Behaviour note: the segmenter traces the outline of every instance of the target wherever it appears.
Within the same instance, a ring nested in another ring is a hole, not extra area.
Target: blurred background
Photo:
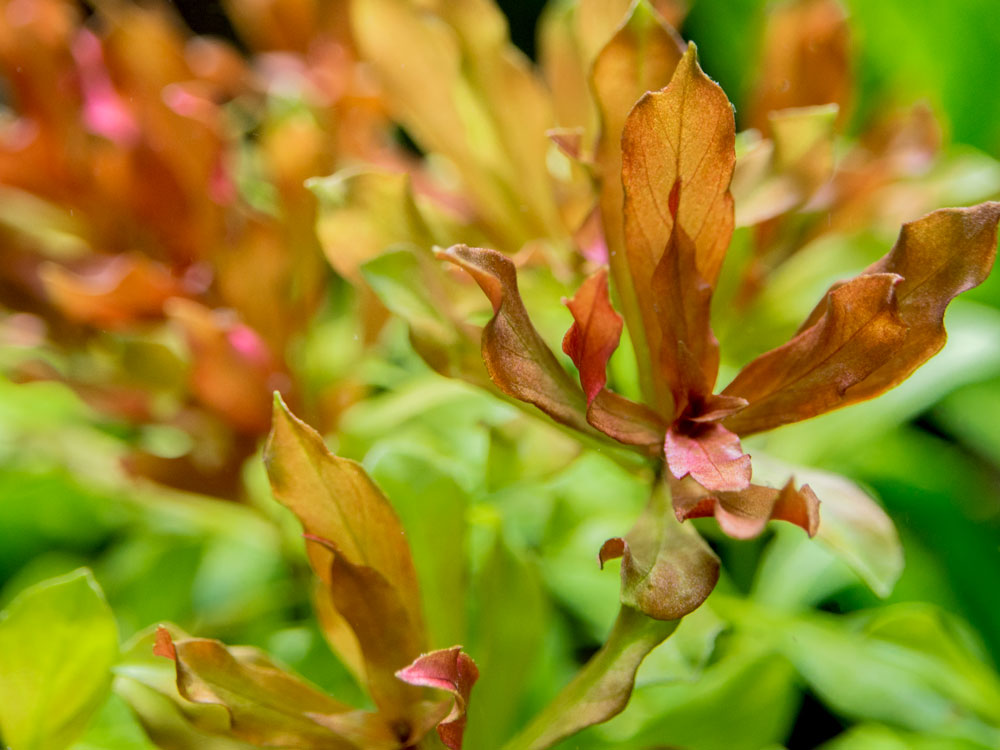
[[[361,690],[327,648],[309,604],[310,576],[295,522],[272,501],[259,457],[275,389],[342,454],[362,461],[397,506],[434,596],[456,604],[431,630],[472,649],[484,676],[516,650],[522,666],[476,688],[468,748],[519,725],[598,647],[616,611],[618,577],[592,564],[600,542],[627,529],[645,500],[644,478],[483,392],[436,375],[414,352],[405,328],[361,281],[358,267],[327,260],[321,208],[304,181],[362,164],[414,174],[430,150],[394,118],[350,41],[340,4],[176,1],[172,4],[0,0],[0,179],[0,610],[29,585],[85,565],[92,568],[113,609],[123,642],[157,622],[170,621],[197,635],[259,646],[347,702],[365,702]],[[915,377],[883,399],[777,431],[750,445],[783,461],[842,474],[877,498],[896,524],[905,563],[901,576],[875,570],[866,580],[782,527],[740,544],[702,526],[727,567],[723,590],[759,609],[754,625],[707,607],[669,651],[657,651],[627,714],[565,747],[852,748],[989,747],[1000,731],[964,693],[994,679],[1000,652],[1000,280],[996,274],[950,308],[948,347]],[[888,114],[917,105],[934,115],[933,154],[885,200],[888,218],[836,233],[841,260],[826,265],[830,245],[795,257],[744,320],[747,328],[718,331],[735,358],[794,328],[830,278],[886,251],[911,206],[963,205],[1000,197],[1000,101],[995,70],[1000,54],[1000,17],[994,0],[851,0],[846,4],[852,84],[837,155],[874,133]],[[690,0],[680,31],[735,104],[738,132],[753,125],[751,102],[765,43],[769,5],[757,0]],[[527,283],[544,334],[555,343],[568,326],[558,298],[571,290],[557,272]],[[513,43],[534,60],[542,1],[503,0]],[[455,572],[440,557],[441,532],[463,541],[467,565]],[[871,633],[906,633],[883,641],[913,649],[898,658],[877,651]],[[934,691],[941,658],[958,687],[946,696]],[[874,700],[856,692],[852,673],[885,690]],[[721,705],[734,727],[712,726]],[[884,599],[873,593],[871,580],[887,582]]]

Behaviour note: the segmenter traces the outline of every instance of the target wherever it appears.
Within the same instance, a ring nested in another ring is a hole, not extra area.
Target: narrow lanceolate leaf
[[[422,633],[418,623],[412,622],[400,593],[377,569],[352,563],[329,540],[308,536],[310,541],[323,547],[332,553],[328,590],[333,606],[350,627],[359,645],[364,662],[369,691],[376,705],[395,723],[412,720],[411,709],[421,698],[420,691],[395,679],[396,671],[416,657],[423,647]]]
[[[678,479],[689,476],[707,489],[714,491],[740,491],[750,486],[751,473],[750,456],[743,452],[738,436],[728,430],[719,423],[684,423],[682,427],[676,425],[667,432],[664,447],[667,464],[672,475]]]
[[[750,405],[723,421],[727,429],[740,435],[746,435],[812,417],[852,402],[849,389],[864,380],[898,353],[907,335],[907,325],[898,312],[897,289],[903,279],[890,272],[860,276],[826,294],[824,312],[814,323],[785,344],[762,355],[743,368],[723,394],[745,399]]]
[[[648,401],[653,402],[652,370],[635,283],[629,269],[629,259],[626,253],[622,211],[623,189],[620,177],[622,165],[622,133],[628,115],[637,101],[647,92],[661,89],[669,83],[682,54],[683,44],[675,31],[666,24],[645,0],[635,4],[624,23],[596,56],[591,75],[591,85],[600,116],[601,128],[595,157],[600,177],[600,211],[613,281],[621,301],[625,319],[634,342],[644,391]],[[590,2],[581,4],[581,26],[587,17],[613,11],[612,3]],[[592,25],[599,28],[608,24],[605,20]]]
[[[606,271],[602,269],[587,279],[572,299],[564,301],[575,319],[563,341],[563,349],[578,368],[587,403],[587,419],[591,425],[613,438],[626,444],[652,447],[660,444],[666,426],[655,412],[606,389],[606,369],[608,361],[619,343],[623,321],[611,305]]]
[[[433,688],[450,692],[454,698],[451,710],[439,723],[437,729],[442,742],[452,750],[461,750],[464,731],[466,724],[466,713],[472,689],[479,676],[478,670],[472,658],[462,651],[460,645],[448,649],[438,650],[421,656],[410,665],[397,672],[397,677],[408,684]]]
[[[262,746],[282,746],[320,750],[392,749],[399,746],[399,741],[388,724],[376,715],[358,711],[327,696],[299,678],[283,670],[260,651],[245,647],[228,647],[215,640],[194,638],[173,640],[168,631],[160,627],[153,653],[176,661],[177,688],[181,696],[194,703],[220,705],[227,709],[230,718],[229,729],[234,737]],[[323,725],[311,717],[323,717]]]
[[[749,103],[749,123],[766,133],[768,129],[768,114],[776,110],[834,103],[839,105],[842,120],[849,100],[852,83],[850,64],[849,31],[844,9],[838,0],[790,0],[775,7],[768,20],[759,84]]]
[[[618,347],[623,326],[622,319],[615,311],[611,304],[608,287],[607,272],[602,268],[586,280],[573,298],[563,300],[573,316],[574,322],[563,340],[563,350],[573,361],[580,373],[580,379],[588,404],[592,403],[607,382],[606,366],[611,356]]]
[[[659,620],[677,620],[700,606],[715,586],[719,573],[719,560],[694,529],[680,524],[670,506],[670,492],[665,481],[657,485],[645,510],[625,537],[609,539],[601,548],[598,558],[602,565],[608,560],[621,557],[621,602]]]
[[[636,672],[646,655],[673,633],[679,623],[675,620],[663,621],[650,618],[630,606],[623,605],[609,637],[600,650],[564,689],[557,696],[523,731],[504,746],[504,750],[543,750],[585,728],[608,720],[621,712],[627,704],[633,688]]]
[[[500,390],[517,399],[533,404],[558,422],[587,432],[591,431],[586,420],[587,403],[585,397],[534,328],[518,291],[515,265],[506,257],[493,250],[457,245],[439,253],[439,257],[451,261],[470,274],[490,300],[495,314],[483,330],[482,354],[490,377]]]
[[[865,379],[848,390],[845,396],[850,403],[872,398],[897,385],[944,346],[947,337],[944,325],[944,314],[948,305],[957,295],[982,283],[990,273],[996,257],[998,222],[1000,218],[1000,202],[988,202],[969,208],[941,209],[915,221],[904,224],[898,239],[889,253],[865,271],[864,276],[885,273],[897,274],[904,278],[895,289],[899,315],[907,329],[902,346]],[[818,316],[815,310],[807,324]]]
[[[307,535],[324,540],[327,544],[310,544],[307,549],[312,567],[323,583],[333,626],[325,631],[337,649],[349,655],[357,653],[360,644],[370,689],[378,693],[380,686],[393,685],[373,698],[400,712],[408,696],[399,696],[391,675],[423,650],[425,636],[416,573],[403,529],[387,499],[357,463],[330,454],[319,434],[291,414],[280,399],[276,397],[273,426],[263,455],[275,497],[297,515]],[[375,579],[392,593],[385,596],[400,604],[397,619],[410,629],[387,660],[372,657],[373,648],[366,648],[366,639],[378,638],[381,632],[389,633],[399,622],[374,623],[372,627],[351,619],[355,613],[344,611],[353,607],[359,580]],[[343,627],[343,619],[351,627]]]
[[[657,375],[657,407],[661,412],[682,411],[671,404],[692,377],[692,362],[702,370],[705,380],[714,380],[717,358],[708,324],[708,305],[733,229],[733,201],[729,188],[735,161],[735,126],[731,105],[719,86],[704,75],[697,63],[695,46],[690,44],[665,91],[645,95],[628,116],[622,135],[622,180],[624,187],[624,235],[629,270],[637,295],[653,366],[661,368]],[[666,301],[661,295],[672,293]]]
[[[711,491],[689,479],[671,483],[674,509],[678,520],[683,521],[692,518],[715,517],[724,533],[733,538],[746,539],[758,536],[764,529],[769,520],[783,520],[799,526],[811,536],[815,535],[819,527],[819,500],[808,484],[796,489],[791,479],[780,489],[758,485],[752,485],[738,492],[721,492]]]

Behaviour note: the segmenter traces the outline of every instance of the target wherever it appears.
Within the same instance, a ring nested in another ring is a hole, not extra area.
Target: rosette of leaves
[[[987,203],[968,209],[944,209],[905,225],[893,249],[861,275],[832,287],[789,342],[749,362],[723,390],[715,392],[720,352],[709,322],[711,297],[733,229],[733,199],[729,189],[735,157],[733,113],[723,91],[700,71],[692,45],[681,60],[668,88],[643,97],[627,116],[622,135],[623,254],[610,270],[616,286],[636,307],[623,306],[639,364],[645,404],[631,402],[605,388],[607,362],[618,345],[624,323],[609,300],[607,271],[597,271],[567,304],[575,320],[562,345],[579,370],[582,390],[575,386],[532,326],[518,294],[514,264],[495,251],[456,246],[439,254],[470,273],[492,302],[494,316],[483,331],[483,355],[492,380],[505,393],[537,406],[559,422],[583,430],[594,428],[618,441],[662,456],[677,519],[714,515],[728,534],[743,538],[756,536],[770,518],[788,519],[814,534],[818,523],[818,500],[808,487],[775,489],[753,485],[750,457],[741,450],[740,438],[872,398],[901,382],[944,345],[944,308],[958,294],[980,283],[989,274],[995,255],[1000,203]],[[667,619],[689,609],[686,602],[677,609],[643,608]],[[605,554],[630,554],[627,540],[606,546]],[[635,575],[648,583],[649,565]],[[675,585],[663,590],[676,598],[681,592]]]
[[[360,157],[395,164],[384,114],[373,87],[360,79],[341,3],[324,10],[306,3],[229,3],[251,53],[245,56],[225,41],[192,36],[168,7],[96,2],[93,14],[70,0],[3,0],[0,12],[11,19],[0,31],[0,69],[9,85],[9,115],[0,126],[0,228],[6,261],[0,274],[0,305],[38,340],[33,356],[19,355],[8,373],[13,380],[56,380],[66,383],[129,439],[127,465],[132,473],[187,490],[230,498],[242,496],[240,468],[268,431],[272,390],[280,389],[295,403],[310,403],[320,421],[330,424],[362,388],[355,381],[302,374],[297,355],[332,289],[314,229],[316,202],[304,179]],[[165,447],[143,437],[156,432],[180,436]],[[355,314],[352,296],[339,294],[346,318]],[[381,316],[356,313],[376,328]]]
[[[716,557],[693,530],[677,521],[713,515],[727,534],[741,539],[757,536],[771,519],[791,521],[813,536],[820,522],[820,498],[807,486],[771,487],[754,483],[750,457],[741,448],[741,438],[872,398],[900,383],[944,345],[943,313],[951,299],[986,278],[995,258],[1000,203],[986,203],[967,209],[942,209],[905,225],[891,251],[857,277],[833,285],[789,342],[757,357],[716,393],[720,349],[709,324],[711,298],[734,227],[734,202],[729,188],[735,161],[735,131],[731,106],[721,89],[702,73],[692,45],[680,60],[666,89],[643,96],[624,120],[621,142],[621,203],[609,198],[602,206],[612,254],[610,270],[636,352],[644,402],[631,401],[607,389],[606,364],[619,343],[624,321],[611,305],[607,270],[594,273],[567,304],[575,320],[562,345],[579,370],[581,387],[576,385],[532,324],[519,293],[515,263],[497,251],[456,245],[438,255],[469,273],[489,299],[494,313],[482,332],[482,354],[490,381],[504,394],[537,407],[559,423],[588,435],[602,434],[662,461],[661,478],[646,512],[626,536],[607,541],[599,558],[622,557],[622,613],[639,611],[658,621],[674,621],[698,607],[714,586],[718,571]],[[526,731],[525,746],[538,747],[572,730],[547,712]],[[627,679],[618,692],[623,706],[629,689]],[[587,719],[595,722],[611,714],[596,710]],[[616,242],[608,228],[622,227]],[[566,694],[583,689],[574,681]]]

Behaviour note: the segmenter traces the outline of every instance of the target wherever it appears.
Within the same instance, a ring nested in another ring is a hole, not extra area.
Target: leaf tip
[[[161,625],[156,629],[153,651],[154,655],[170,659],[176,662],[177,658],[176,649],[171,635],[167,629]]]
[[[600,567],[603,570],[605,563],[610,560],[619,558],[623,556],[627,547],[627,543],[622,537],[615,537],[605,541],[598,553],[598,559]]]

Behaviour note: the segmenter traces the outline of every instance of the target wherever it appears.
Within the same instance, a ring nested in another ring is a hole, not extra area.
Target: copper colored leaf
[[[662,413],[671,409],[671,400],[691,378],[689,355],[708,379],[714,379],[712,337],[707,325],[708,305],[733,230],[733,201],[729,188],[735,161],[735,127],[731,105],[719,86],[705,76],[697,63],[695,46],[690,44],[666,90],[645,95],[628,116],[622,135],[622,180],[624,187],[624,236],[629,270],[637,295],[653,366],[664,367],[657,382],[657,407]]]
[[[646,92],[661,89],[669,83],[682,54],[683,45],[675,31],[664,23],[646,1],[635,4],[622,26],[597,54],[591,75],[591,82],[600,117],[601,127],[595,159],[600,173],[600,212],[613,280],[620,299],[625,320],[635,344],[644,391],[651,400],[651,367],[637,292],[626,253],[622,209],[623,203],[622,170],[622,134],[626,119],[635,104]],[[607,26],[607,20],[602,17],[614,10],[612,3],[589,2],[581,5],[581,26],[589,16],[595,27]],[[616,24],[624,11],[619,11]]]
[[[757,88],[749,104],[749,125],[766,132],[768,128],[768,114],[776,110],[834,103],[839,105],[843,117],[852,86],[848,26],[844,10],[839,0],[792,0],[776,6],[771,12],[765,35],[763,59]]]
[[[587,727],[606,721],[620,713],[626,706],[631,695],[637,671],[645,656],[674,632],[678,624],[676,620],[663,621],[650,618],[630,606],[623,605],[607,640],[598,652],[542,712],[534,718],[528,726],[504,747],[508,750],[543,750]]]
[[[858,277],[826,294],[822,315],[811,325],[785,344],[762,355],[744,367],[723,393],[747,399],[749,406],[722,422],[728,429],[740,435],[750,434],[811,417],[853,402],[850,388],[863,381],[898,353],[907,335],[907,325],[899,316],[896,293],[902,277],[891,273],[875,273]]]
[[[680,524],[670,506],[670,493],[664,481],[657,485],[645,510],[625,537],[607,540],[598,554],[602,565],[609,559],[621,557],[621,602],[659,620],[677,620],[700,606],[715,586],[719,573],[719,560],[694,529]]]
[[[153,653],[176,661],[176,684],[180,695],[193,703],[222,705],[230,715],[230,731],[235,737],[258,745],[320,750],[392,749],[398,746],[398,740],[384,721],[376,715],[364,713],[331,698],[274,663],[262,652],[246,647],[228,647],[215,640],[193,638],[173,640],[166,628],[159,628]],[[326,727],[316,722],[310,715],[325,717]]]
[[[623,326],[622,319],[615,311],[611,304],[608,288],[607,270],[601,269],[586,280],[572,299],[563,299],[573,316],[574,322],[563,340],[563,350],[573,361],[580,373],[580,380],[589,406],[606,384],[607,380],[606,369],[608,361],[618,346]]]
[[[388,501],[358,463],[332,455],[317,432],[291,414],[280,399],[276,396],[272,430],[264,451],[264,458],[275,497],[298,517],[308,535],[328,541],[341,554],[337,555],[321,544],[309,544],[307,549],[312,567],[324,584],[326,591],[340,617],[349,619],[349,614],[338,607],[333,572],[335,568],[365,569],[358,576],[378,576],[399,600],[417,652],[423,649],[424,629],[416,574],[408,543],[398,518]],[[335,616],[327,620],[337,626],[328,629],[327,634],[336,648],[348,654],[356,653],[362,635],[342,626]],[[416,654],[409,654],[403,663],[409,661]],[[347,586],[343,579],[335,585]]]
[[[106,328],[119,328],[144,319],[162,316],[163,303],[170,297],[185,294],[185,284],[164,266],[141,255],[117,255],[79,274],[54,263],[44,264],[40,270],[40,277],[47,293],[57,307],[71,320]]]
[[[750,456],[743,452],[738,436],[717,423],[700,424],[690,423],[681,428],[675,425],[667,432],[665,442],[665,457],[670,471],[677,480],[689,476],[707,489],[715,491],[738,491],[749,487],[751,475]]]
[[[490,378],[506,394],[534,405],[559,422],[586,432],[591,431],[586,419],[586,399],[571,377],[561,366],[532,324],[518,291],[515,266],[507,257],[493,250],[457,245],[439,253],[439,257],[449,260],[470,274],[491,301],[494,315],[483,330],[482,353]]]
[[[659,454],[666,425],[658,415],[647,407],[629,400],[609,390],[605,389],[600,391],[588,408],[587,419],[592,426],[621,443],[629,445],[649,447],[651,453]]]
[[[733,538],[747,539],[759,536],[769,520],[784,520],[799,526],[811,536],[815,535],[819,527],[819,500],[808,484],[796,489],[791,479],[781,490],[759,485],[752,485],[738,492],[723,492],[711,491],[689,479],[681,482],[672,482],[673,505],[678,519],[682,521],[692,518],[715,517],[724,533]]]
[[[397,677],[408,684],[429,687],[450,692],[454,697],[454,703],[448,715],[438,724],[438,732],[443,743],[452,750],[460,750],[466,722],[466,712],[472,689],[479,675],[478,670],[472,658],[462,651],[460,646],[449,648],[425,654],[416,659],[413,663],[397,672]]]
[[[352,564],[329,540],[308,536],[309,540],[330,551],[333,555],[328,586],[331,601],[353,632],[362,653],[369,692],[378,707],[397,725],[410,719],[410,709],[420,700],[420,692],[394,679],[396,671],[420,654],[423,641],[421,629],[410,618],[400,593],[376,570],[368,566]]]
[[[915,221],[903,225],[898,239],[890,252],[864,272],[865,276],[884,273],[897,274],[903,278],[896,289],[899,316],[908,328],[902,346],[863,381],[848,390],[845,397],[851,403],[871,398],[897,385],[944,346],[947,337],[944,325],[944,314],[948,305],[957,295],[982,283],[990,273],[996,257],[998,222],[1000,218],[1000,202],[988,202],[969,208],[941,209]],[[818,311],[814,311],[805,325],[816,319]]]
[[[269,422],[270,396],[276,386],[284,382],[270,349],[254,330],[238,321],[229,311],[211,309],[193,300],[176,297],[168,300],[163,307],[167,316],[182,330],[192,354],[193,364],[190,376],[190,389],[204,405],[224,418],[238,430],[255,436],[266,432]]]

